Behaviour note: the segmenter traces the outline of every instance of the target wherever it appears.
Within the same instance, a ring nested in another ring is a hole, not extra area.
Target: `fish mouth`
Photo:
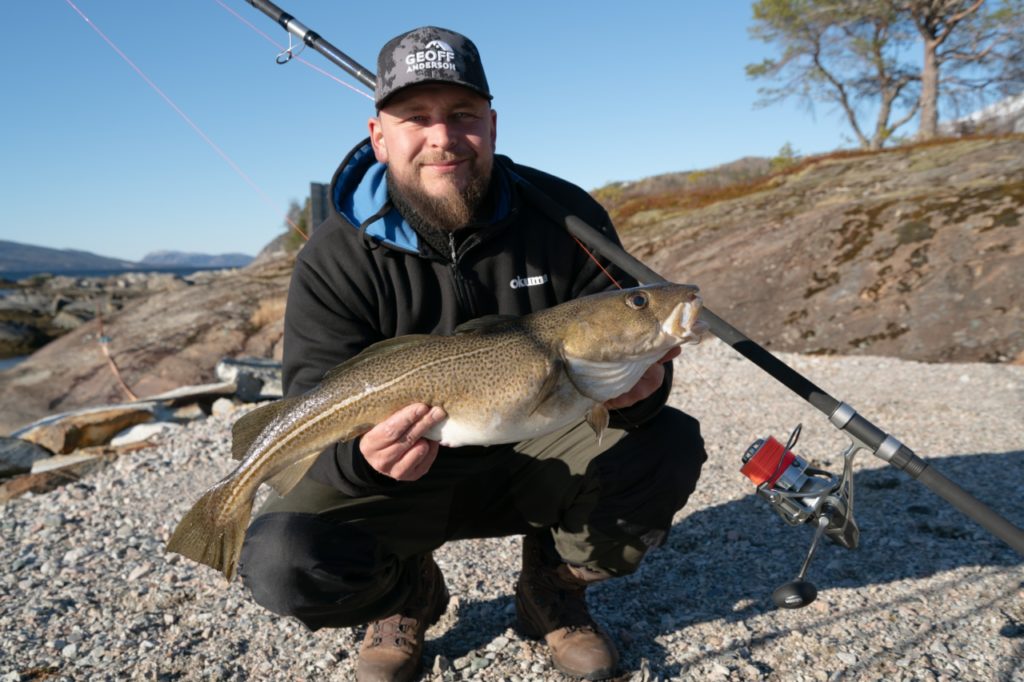
[[[696,344],[700,342],[702,337],[708,330],[708,324],[698,318],[703,304],[700,294],[694,294],[689,300],[677,304],[662,325],[662,329],[665,333],[678,339],[681,345],[686,344]]]

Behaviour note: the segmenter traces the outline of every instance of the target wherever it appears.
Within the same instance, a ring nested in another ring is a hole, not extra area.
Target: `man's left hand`
[[[681,353],[681,348],[677,346],[670,350],[657,362],[647,369],[634,387],[625,393],[604,403],[608,409],[622,409],[630,406],[652,395],[661,385],[664,380],[665,373],[664,364],[671,361]]]

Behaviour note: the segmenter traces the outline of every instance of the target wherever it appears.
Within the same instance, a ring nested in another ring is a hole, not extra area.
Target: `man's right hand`
[[[363,435],[359,446],[365,460],[374,470],[399,481],[414,481],[425,475],[437,457],[439,442],[423,438],[424,434],[447,417],[443,408],[417,403],[401,409]]]

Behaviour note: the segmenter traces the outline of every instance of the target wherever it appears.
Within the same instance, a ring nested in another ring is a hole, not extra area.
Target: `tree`
[[[862,148],[880,148],[894,132],[920,112],[919,137],[927,139],[936,135],[940,100],[959,108],[966,101],[980,103],[1024,88],[1024,0],[958,0],[760,0],[753,5],[755,25],[751,30],[753,37],[782,48],[782,57],[747,66],[748,76],[781,81],[780,87],[761,88],[762,103],[771,103],[796,95],[811,107],[816,100],[836,104],[844,114]],[[863,118],[872,108],[876,113],[873,131],[864,131]],[[909,50],[921,44],[920,62],[910,61]]]
[[[916,112],[918,76],[912,68],[903,63],[902,54],[914,37],[907,22],[884,0],[760,0],[753,5],[755,24],[751,31],[754,38],[783,47],[782,57],[747,66],[747,76],[780,81],[779,87],[762,87],[760,104],[771,104],[795,95],[811,108],[816,100],[835,104],[846,118],[861,147],[879,149],[896,129],[907,123]],[[866,130],[865,111],[874,107],[876,112],[873,128]],[[896,108],[903,108],[903,117],[892,121]]]
[[[1005,0],[998,2],[979,0],[892,0],[894,9],[909,16],[920,35],[923,46],[919,107],[920,111],[919,139],[930,139],[937,135],[940,96],[956,105],[965,99],[983,101],[987,91],[1005,95],[1024,86],[1021,76],[1024,53],[1020,36],[1024,28],[1024,3],[1020,0]]]
[[[284,222],[285,231],[284,240],[285,250],[291,252],[297,251],[308,238],[310,231],[309,227],[310,205],[310,200],[308,196],[302,206],[295,200],[291,200]]]

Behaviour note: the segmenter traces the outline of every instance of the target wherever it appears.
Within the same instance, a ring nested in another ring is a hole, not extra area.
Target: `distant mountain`
[[[139,263],[140,266],[163,267],[177,267],[222,268],[243,267],[252,261],[253,257],[245,254],[233,253],[213,255],[172,251],[158,251],[147,254]]]
[[[70,271],[113,270],[136,268],[136,263],[119,259],[110,258],[84,251],[68,249],[56,249],[0,240],[0,274],[7,272],[44,272],[56,273]]]

